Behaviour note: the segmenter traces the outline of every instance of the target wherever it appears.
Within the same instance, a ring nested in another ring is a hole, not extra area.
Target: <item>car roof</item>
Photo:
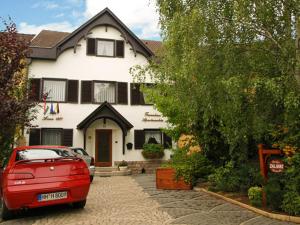
[[[35,146],[21,146],[14,149],[16,151],[24,150],[29,149],[60,149],[62,148],[66,149],[70,148],[66,146],[61,146],[45,145],[37,145]]]

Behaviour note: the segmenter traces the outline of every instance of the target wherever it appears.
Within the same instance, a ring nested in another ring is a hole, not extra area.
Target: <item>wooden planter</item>
[[[174,190],[191,190],[193,185],[185,183],[183,179],[178,179],[180,180],[176,181],[175,176],[175,169],[171,168],[157,168],[156,171],[156,187],[157,189]]]

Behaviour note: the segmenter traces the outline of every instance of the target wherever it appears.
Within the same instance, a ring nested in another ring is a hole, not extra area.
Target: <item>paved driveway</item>
[[[207,224],[211,225],[236,224],[250,225],[255,224],[270,224],[275,225],[292,224],[270,219],[258,215],[254,213],[210,196],[204,193],[192,191],[166,191],[156,190],[155,185],[155,177],[147,175],[132,177],[119,177],[95,178],[90,191],[85,209],[81,210],[76,210],[66,206],[58,206],[47,208],[33,210],[17,215],[17,219],[3,222],[2,225],[13,224],[22,224],[48,225],[53,224],[57,225],[68,224],[107,224],[111,225],[120,224],[137,224],[144,225],[151,224],[155,225],[170,224]]]

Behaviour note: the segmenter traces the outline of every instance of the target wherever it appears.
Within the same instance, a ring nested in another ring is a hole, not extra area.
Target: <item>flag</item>
[[[55,114],[54,108],[53,107],[53,103],[51,102],[50,110],[50,114]]]
[[[59,110],[59,103],[57,103],[56,106],[56,112],[58,115],[60,111]]]

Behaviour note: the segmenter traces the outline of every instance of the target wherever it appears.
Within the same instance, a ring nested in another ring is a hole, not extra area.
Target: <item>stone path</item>
[[[220,199],[215,198],[210,195],[203,192],[193,191],[177,191],[157,190],[155,186],[155,176],[151,176],[138,176],[134,178],[149,196],[160,204],[160,209],[168,214],[173,218],[166,223],[169,224],[216,225],[289,225],[294,224],[276,220],[270,219],[257,214],[253,212]]]
[[[11,225],[15,224],[26,225],[67,225],[71,224],[78,225],[80,224],[85,225],[97,224],[106,225],[128,224],[133,225],[148,225],[179,224],[222,225],[268,225],[285,225],[292,224],[266,218],[252,212],[213,197],[205,193],[193,191],[168,191],[156,190],[155,185],[155,176],[141,175],[134,177],[107,177],[105,178],[95,177],[88,198],[87,205],[83,210],[73,209],[67,206],[58,206],[32,210],[27,212],[23,212],[16,216],[16,219],[2,222],[1,225]]]

